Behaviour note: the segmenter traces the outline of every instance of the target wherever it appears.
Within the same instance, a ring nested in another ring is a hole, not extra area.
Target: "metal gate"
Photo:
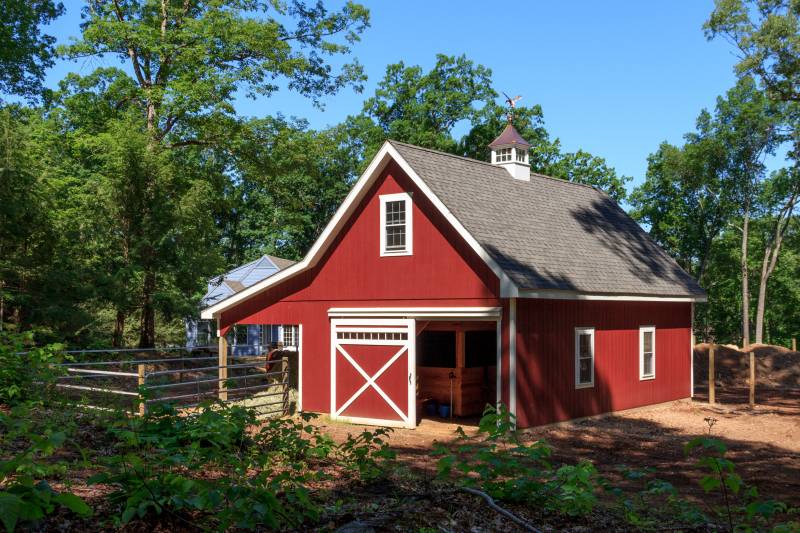
[[[412,428],[416,426],[415,323],[414,319],[332,319],[331,324],[331,418],[357,423]]]

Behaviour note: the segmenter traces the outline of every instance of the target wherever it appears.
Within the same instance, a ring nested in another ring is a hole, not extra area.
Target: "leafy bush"
[[[774,500],[760,500],[757,488],[746,484],[735,469],[735,464],[726,457],[727,447],[721,440],[707,436],[693,438],[685,446],[685,454],[690,455],[695,454],[697,458],[696,465],[706,472],[698,482],[707,494],[717,493],[722,497],[722,505],[709,506],[710,513],[714,520],[724,522],[730,530],[745,531],[759,530],[767,528],[776,531],[800,531],[800,523],[790,519],[800,512],[798,508],[791,508],[784,503]]]
[[[64,347],[58,344],[54,344],[42,347],[33,347],[33,336],[31,332],[22,333],[0,332],[0,403],[11,405],[16,405],[26,401],[39,398],[46,385],[54,380],[57,372],[52,365],[61,361],[62,357],[58,352]],[[26,355],[20,353],[27,350]]]
[[[106,461],[107,471],[94,476],[89,482],[110,484],[117,489],[109,496],[121,509],[116,521],[120,524],[139,518],[168,515],[172,519],[195,526],[194,520],[201,518],[218,529],[268,527],[299,527],[303,522],[318,518],[319,508],[309,495],[308,484],[327,478],[325,466],[340,466],[350,471],[372,476],[381,471],[380,463],[390,455],[382,437],[387,431],[365,432],[338,446],[310,422],[314,415],[304,415],[298,420],[285,418],[269,420],[257,431],[252,431],[258,421],[255,412],[242,407],[208,403],[202,406],[199,413],[189,416],[181,415],[169,405],[156,407],[144,417],[129,419],[112,429],[119,453]]]
[[[32,433],[31,413],[24,405],[13,408],[10,414],[0,414],[3,450],[21,447],[21,451],[7,459],[0,460],[0,519],[8,532],[14,531],[17,525],[22,522],[36,522],[59,507],[64,507],[81,516],[91,516],[91,510],[83,500],[68,491],[57,492],[42,478],[57,473],[65,473],[67,466],[63,461],[44,462],[44,458],[51,458],[56,451],[63,446],[67,438],[65,433],[61,431],[45,430],[43,434]]]
[[[478,436],[468,437],[462,429],[458,429],[459,444],[453,452],[439,444],[434,452],[442,456],[438,463],[439,475],[446,479],[454,478],[462,486],[479,488],[497,500],[528,503],[542,508],[547,511],[576,516],[589,514],[596,505],[598,492],[606,486],[606,482],[600,477],[593,464],[585,460],[573,465],[554,466],[550,461],[552,450],[546,443],[539,441],[528,444],[522,442],[514,430],[514,417],[502,404],[499,409],[488,406],[479,424]]]

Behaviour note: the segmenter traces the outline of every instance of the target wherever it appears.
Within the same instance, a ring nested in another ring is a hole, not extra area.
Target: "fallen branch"
[[[491,496],[477,489],[466,487],[460,487],[463,491],[482,497],[493,510],[507,518],[527,530],[536,533],[542,533],[541,531],[526,521],[520,518],[511,512],[497,505]]]

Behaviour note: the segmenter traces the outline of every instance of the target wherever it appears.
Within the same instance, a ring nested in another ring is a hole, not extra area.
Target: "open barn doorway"
[[[422,418],[443,419],[457,418],[462,420],[469,419],[477,420],[487,405],[496,403],[498,327],[495,321],[480,321],[448,322],[432,321],[428,322],[418,322],[416,342],[417,366],[417,392],[418,416]]]

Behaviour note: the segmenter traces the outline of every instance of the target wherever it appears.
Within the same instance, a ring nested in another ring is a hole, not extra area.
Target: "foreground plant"
[[[338,445],[308,422],[316,415],[304,414],[298,419],[281,418],[268,421],[255,432],[258,421],[255,411],[241,407],[208,403],[196,415],[182,415],[169,405],[158,406],[145,416],[124,421],[112,430],[117,440],[118,454],[106,460],[107,471],[93,477],[89,482],[108,484],[116,488],[109,498],[121,508],[114,521],[119,525],[138,519],[157,521],[166,518],[195,527],[217,529],[269,527],[297,527],[318,517],[321,509],[310,493],[309,484],[330,478],[327,468],[339,467],[366,477],[377,475],[383,459],[389,457],[388,447],[382,437],[388,431],[365,432]]]
[[[488,406],[479,424],[478,434],[474,437],[467,436],[462,429],[458,429],[459,444],[452,451],[442,445],[438,445],[435,452],[443,457],[437,462],[440,478],[453,480],[462,487],[478,488],[493,498],[501,501],[527,503],[547,511],[572,516],[583,516],[592,511],[597,504],[598,493],[607,485],[592,463],[585,460],[573,465],[555,465],[550,462],[552,448],[542,441],[523,443],[515,429],[515,418],[504,405],[498,409]]]
[[[12,533],[19,524],[34,524],[60,507],[66,508],[82,517],[89,517],[93,512],[82,499],[68,491],[55,491],[46,480],[46,477],[65,473],[68,467],[65,461],[52,460],[53,455],[66,443],[67,435],[62,431],[44,430],[38,432],[31,421],[34,413],[24,406],[19,406],[12,409],[9,414],[0,414],[0,440],[3,450],[17,448],[21,450],[0,462],[0,520],[7,531]]]
[[[722,500],[722,505],[709,505],[709,513],[713,522],[721,522],[732,531],[770,530],[775,531],[800,531],[800,522],[792,519],[800,513],[800,509],[790,507],[785,503],[770,499],[761,499],[756,486],[748,485],[736,471],[735,463],[726,457],[727,447],[721,440],[708,436],[694,438],[685,445],[686,456],[696,456],[696,466],[700,467],[704,473],[699,482],[706,494],[718,494]],[[709,433],[713,423],[709,422]]]

